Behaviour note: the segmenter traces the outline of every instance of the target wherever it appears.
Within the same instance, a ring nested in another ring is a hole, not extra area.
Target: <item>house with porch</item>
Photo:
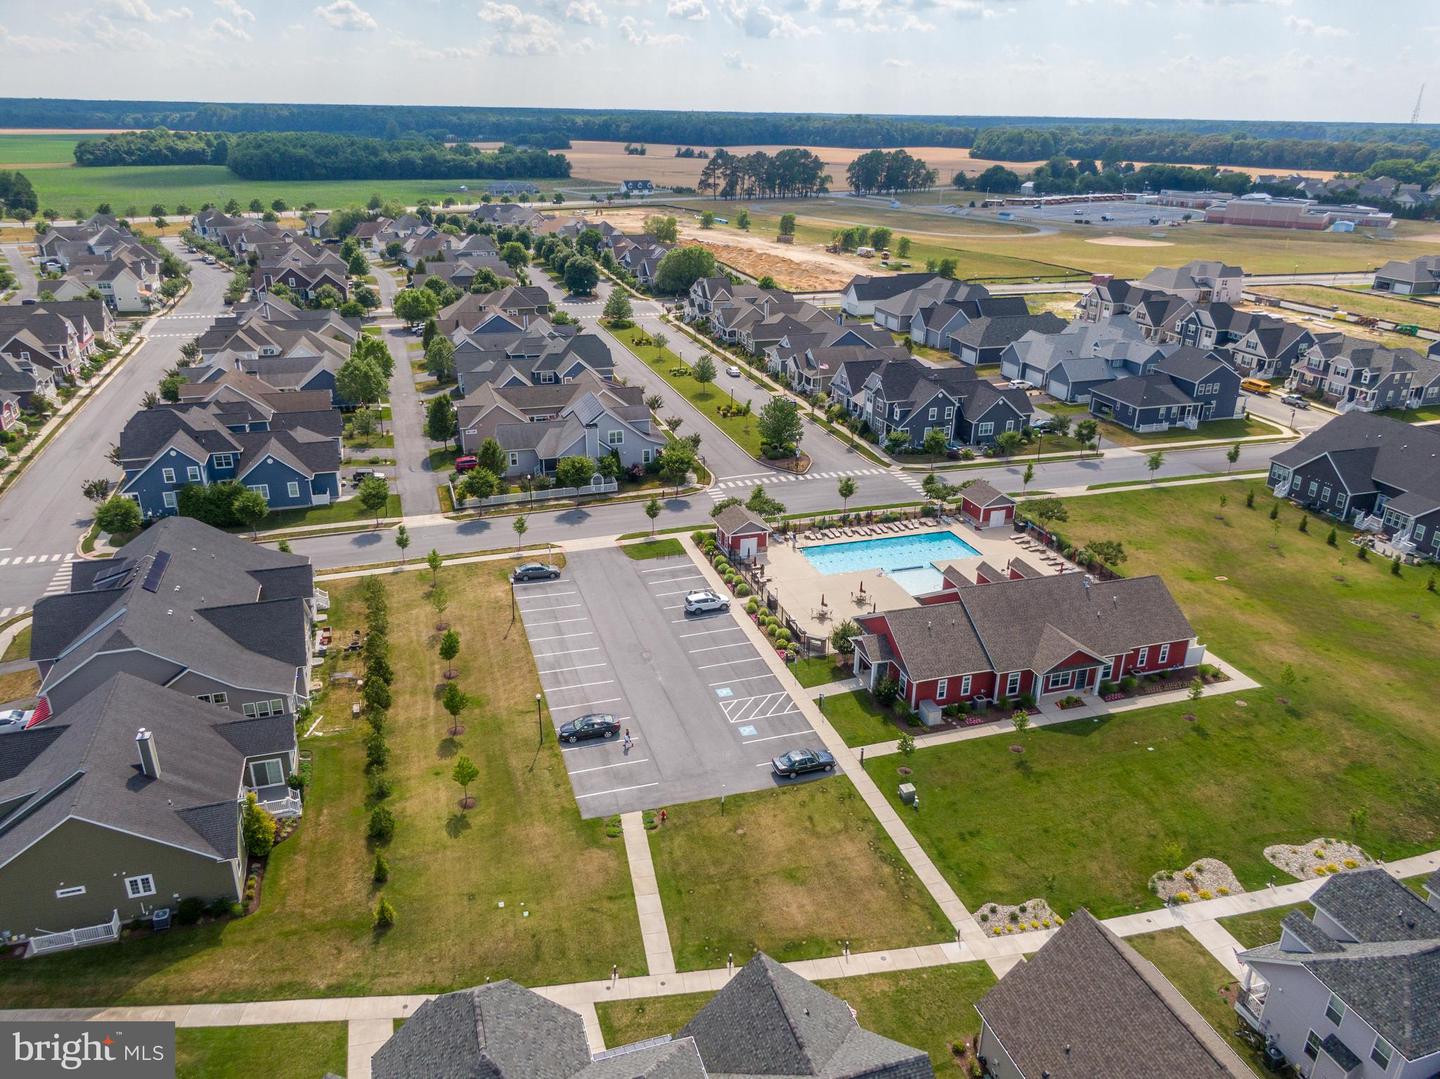
[[[1195,430],[1205,421],[1244,417],[1245,404],[1240,392],[1240,377],[1218,354],[1183,346],[1155,362],[1146,374],[1126,376],[1093,388],[1088,399],[1091,415],[1111,420],[1135,432],[1154,432],[1182,426]]]
[[[1267,483],[1274,493],[1314,512],[1336,517],[1362,530],[1381,534],[1397,552],[1440,561],[1440,429],[1412,425],[1385,417],[1352,411],[1338,417],[1272,457]]]
[[[7,940],[26,939],[31,957],[84,944],[119,940],[121,925],[189,899],[239,901],[244,893],[248,859],[243,839],[242,812],[249,792],[278,815],[299,816],[302,803],[286,782],[298,770],[295,725],[289,714],[249,718],[121,670],[27,729],[5,735],[6,768],[0,772],[0,931]]]
[[[1432,892],[1429,904],[1382,868],[1369,868],[1330,875],[1312,896],[1313,914],[1293,909],[1282,919],[1279,940],[1238,954],[1246,970],[1235,1008],[1242,1021],[1264,1037],[1299,1073],[1317,1079],[1429,1079],[1440,1072],[1440,899]]]
[[[732,561],[750,562],[764,559],[767,550],[770,528],[763,520],[741,505],[730,505],[715,517],[717,544]]]
[[[1142,287],[1159,290],[1196,303],[1216,302],[1235,303],[1242,299],[1244,276],[1242,268],[1213,260],[1193,260],[1177,268],[1158,267],[1139,282]]]
[[[1233,337],[1224,353],[1235,370],[1245,377],[1276,379],[1288,378],[1293,368],[1304,360],[1318,339],[1307,327],[1286,320],[1258,314],[1249,316],[1248,325],[1238,337]]]
[[[1019,431],[1029,425],[1034,409],[1023,390],[1002,388],[978,376],[972,367],[933,368],[912,357],[884,361],[871,368],[869,358],[844,362],[830,383],[831,398],[844,403],[848,412],[859,417],[883,443],[894,433],[906,436],[908,446],[921,446],[930,430],[941,430],[950,442],[972,445],[990,444],[1004,431]],[[854,383],[864,375],[858,389]]]
[[[981,587],[959,588],[951,602],[858,616],[864,634],[856,639],[855,673],[871,691],[883,678],[897,681],[900,697],[914,710],[934,715],[946,704],[1049,699],[1065,695],[1096,696],[1102,686],[1128,676],[1197,666],[1206,652],[1158,575],[1092,583],[1083,572],[998,581]]]
[[[1415,407],[1440,400],[1440,362],[1409,347],[1390,348],[1371,341],[1334,333],[1320,335],[1301,360],[1293,366],[1286,385],[1297,392],[1316,394],[1343,413],[1354,410],[1370,412]]]
[[[1059,400],[1072,403],[1085,403],[1094,389],[1121,377],[1148,373],[1163,356],[1174,350],[1174,346],[1146,341],[1140,329],[1128,315],[1117,315],[1093,322],[1078,320],[1054,332],[1027,332],[1004,348],[999,357],[1002,378],[1021,381],[1046,391]]]

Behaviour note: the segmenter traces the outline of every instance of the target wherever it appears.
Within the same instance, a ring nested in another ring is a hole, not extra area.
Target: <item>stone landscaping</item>
[[[1150,890],[1167,904],[1173,902],[1186,903],[1237,894],[1245,891],[1235,874],[1226,863],[1213,858],[1200,858],[1178,873],[1162,869],[1150,879]]]
[[[1317,838],[1304,845],[1274,845],[1264,848],[1264,856],[1273,865],[1297,879],[1306,880],[1350,870],[1373,867],[1378,863],[1356,845],[1333,838]]]
[[[988,935],[999,936],[1045,929],[1058,928],[1064,920],[1052,911],[1044,899],[1035,898],[1016,905],[984,903],[974,911],[974,916]]]

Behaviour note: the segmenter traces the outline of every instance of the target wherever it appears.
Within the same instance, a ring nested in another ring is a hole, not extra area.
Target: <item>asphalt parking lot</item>
[[[683,593],[707,586],[698,568],[686,557],[634,562],[617,549],[572,554],[560,580],[516,585],[516,595],[553,723],[552,736],[561,724],[589,712],[612,712],[633,737],[628,750],[620,737],[561,746],[582,818],[660,807],[776,785],[768,763],[777,754],[806,745],[822,749],[821,741],[739,623],[743,609],[685,617]]]

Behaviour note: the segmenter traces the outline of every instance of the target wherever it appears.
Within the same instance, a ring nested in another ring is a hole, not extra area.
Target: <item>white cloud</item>
[[[243,41],[251,40],[250,34],[238,25],[223,18],[218,17],[213,19],[208,28],[210,34],[216,37],[220,37]]]
[[[366,32],[378,30],[378,24],[374,17],[359,7],[351,0],[333,0],[331,4],[314,8],[314,14],[318,16],[332,29],[350,32]]]
[[[607,18],[600,6],[593,0],[571,0],[564,12],[565,19],[570,22],[601,27],[606,26]]]
[[[912,66],[912,62],[907,59],[888,57],[883,60],[883,65],[888,68],[902,69]]]
[[[689,21],[702,21],[708,19],[709,11],[704,0],[669,0],[667,14],[670,18]]]
[[[725,67],[732,70],[741,71],[751,71],[755,70],[755,65],[746,60],[740,52],[731,50],[724,53],[722,57]]]
[[[728,20],[741,29],[748,36],[756,38],[798,38],[816,35],[819,31],[816,27],[800,25],[788,12],[774,10],[765,3],[754,0],[717,0],[717,5]],[[868,0],[877,4],[880,0]]]
[[[663,34],[654,32],[647,23],[642,25],[633,17],[628,15],[619,20],[617,27],[627,43],[633,46],[651,47],[676,45],[689,39],[684,35],[676,33]]]
[[[188,7],[170,8],[157,12],[144,0],[113,0],[110,10],[118,17],[130,21],[150,23],[188,19],[194,15]]]
[[[543,17],[524,12],[516,5],[485,0],[478,13],[478,17],[495,28],[495,36],[489,40],[492,51],[516,56],[548,54],[560,52],[560,42],[555,25]]]
[[[0,46],[16,52],[31,55],[43,55],[61,53],[73,53],[77,51],[76,46],[71,42],[65,39],[11,34],[4,26],[0,26]]]
[[[215,6],[230,16],[232,21],[237,24],[246,21],[252,22],[256,20],[252,11],[244,7],[236,0],[214,0]]]
[[[1322,38],[1341,38],[1350,36],[1349,31],[1341,27],[1316,23],[1309,18],[1293,16],[1286,16],[1285,23],[1286,27],[1294,33]]]

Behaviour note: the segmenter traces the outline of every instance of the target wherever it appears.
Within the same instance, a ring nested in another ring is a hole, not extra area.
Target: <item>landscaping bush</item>
[[[231,914],[234,903],[228,897],[220,896],[212,899],[206,906],[206,911],[210,916],[218,918]]]
[[[251,791],[246,793],[246,802],[243,810],[242,829],[247,852],[251,857],[262,858],[267,857],[273,847],[277,825],[275,818],[259,804],[255,792]]]
[[[369,799],[373,802],[379,802],[389,797],[392,792],[392,785],[390,779],[382,773],[377,773],[371,776],[368,795]]]
[[[372,880],[378,884],[382,884],[388,881],[390,874],[388,864],[382,853],[377,852],[374,861],[372,873]]]
[[[395,827],[395,818],[388,808],[378,805],[371,813],[367,833],[369,839],[377,843],[388,843],[393,839]]]
[[[899,694],[898,682],[891,678],[883,678],[876,683],[874,694],[876,701],[883,706],[888,706],[894,703]]]
[[[396,923],[396,912],[388,900],[382,896],[375,907],[373,926],[377,929],[389,929]]]
[[[183,926],[188,926],[196,924],[206,909],[206,901],[200,898],[192,896],[181,900],[176,910],[175,919],[176,923]]]

